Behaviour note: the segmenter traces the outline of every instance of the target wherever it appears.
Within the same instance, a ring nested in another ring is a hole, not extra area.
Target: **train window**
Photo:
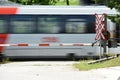
[[[66,16],[65,20],[66,19],[65,23],[66,21],[65,26],[65,32],[68,33],[95,33],[94,28],[95,17],[92,15],[73,15],[69,16]]]
[[[62,33],[67,34],[71,33],[70,34],[88,33],[94,33],[95,31],[94,32],[94,27],[95,17],[92,17],[95,15],[34,15],[36,16],[32,15],[15,15],[10,17],[10,27],[11,27],[9,31],[11,33],[16,33],[20,34],[25,33],[41,33],[50,34],[54,34],[58,33],[56,34]]]
[[[59,23],[60,23],[57,18],[51,17],[42,17],[38,19],[38,31],[41,33],[59,33],[60,32],[60,28]]]
[[[12,16],[11,23],[12,28],[11,31],[13,33],[19,33],[17,34],[21,33],[19,34],[26,33],[33,33],[35,29],[34,24],[34,20],[31,18],[27,16],[14,16],[13,18]]]
[[[68,19],[66,23],[66,27],[65,25],[66,31],[68,33],[85,33],[87,29],[86,23],[85,23],[84,19]],[[83,23],[83,21],[84,21],[84,22]]]
[[[0,20],[0,33],[6,33],[7,30],[5,26],[5,20]]]
[[[68,33],[72,34],[87,33],[95,33],[94,29],[94,25],[95,19],[94,15],[46,15],[44,16],[40,16],[38,19],[38,29],[39,31],[37,32],[44,33],[61,33],[70,34]]]

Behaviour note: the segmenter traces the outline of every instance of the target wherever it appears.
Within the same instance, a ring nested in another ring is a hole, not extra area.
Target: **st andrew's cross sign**
[[[95,13],[96,22],[95,25],[95,29],[96,33],[95,40],[99,40],[97,39],[102,38],[104,41],[106,39],[102,32],[106,30],[105,27],[105,14],[102,14],[102,16],[99,16],[99,15]]]

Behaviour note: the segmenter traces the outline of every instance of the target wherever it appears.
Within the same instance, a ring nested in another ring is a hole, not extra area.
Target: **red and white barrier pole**
[[[27,44],[23,43],[25,44],[0,44],[0,46],[44,46],[42,47],[49,46],[91,46],[93,44],[91,43],[48,43],[34,44]],[[98,44],[95,44],[95,46],[98,46]]]

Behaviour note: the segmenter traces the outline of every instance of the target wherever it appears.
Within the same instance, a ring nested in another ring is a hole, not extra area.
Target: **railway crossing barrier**
[[[47,43],[33,44],[28,44],[25,43],[21,44],[0,44],[0,46],[7,46],[5,47],[14,46],[22,46],[20,47],[24,46],[23,47],[31,46],[35,46],[42,47],[43,45],[43,47],[47,46],[45,47],[50,46],[92,46],[94,44],[92,43]],[[99,43],[95,43],[94,46],[100,46]],[[120,43],[118,43],[117,46],[120,46]],[[108,45],[108,44],[107,43],[107,45]]]
[[[88,64],[92,64],[105,61],[110,60],[116,58],[117,58],[117,56],[114,56],[106,58],[101,58],[101,59],[88,62]]]
[[[91,46],[93,44],[91,43],[48,43],[34,44],[27,44],[23,43],[25,44],[0,44],[0,46],[7,46],[5,47],[10,46],[27,46],[25,47],[30,46],[42,46],[40,47],[44,46],[42,47],[49,46]],[[98,46],[98,44],[95,44],[95,46]]]

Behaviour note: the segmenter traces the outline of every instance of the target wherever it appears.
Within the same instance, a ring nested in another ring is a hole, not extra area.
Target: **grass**
[[[93,64],[87,64],[88,61],[80,61],[80,63],[77,63],[73,65],[74,67],[79,69],[80,70],[88,70],[102,68],[109,67],[120,66],[120,57],[116,58],[106,61]]]
[[[79,5],[79,0],[69,0],[69,5]],[[54,5],[66,5],[66,0],[61,0]]]
[[[3,59],[0,63],[1,64],[5,64],[10,62],[10,59],[6,57],[6,58]]]

